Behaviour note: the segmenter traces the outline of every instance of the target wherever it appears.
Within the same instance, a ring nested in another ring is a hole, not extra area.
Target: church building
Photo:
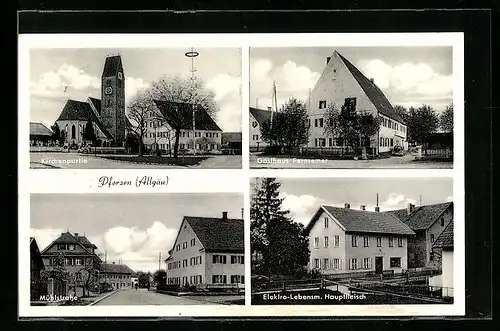
[[[80,146],[84,144],[84,131],[88,122],[91,121],[97,141],[97,146],[123,147],[125,142],[127,120],[125,113],[125,79],[121,57],[120,55],[106,57],[101,80],[101,99],[98,99],[90,97],[85,101],[68,100],[56,122],[62,132],[64,132],[65,142],[68,146]]]
[[[335,51],[332,56],[327,58],[323,72],[311,91],[306,103],[309,119],[310,135],[308,147],[334,147],[343,145],[342,140],[325,133],[326,115],[330,105],[334,104],[339,111],[343,105],[349,105],[357,112],[367,112],[380,119],[380,127],[377,133],[370,138],[370,147],[375,149],[375,154],[389,153],[394,146],[400,146],[407,150],[407,126],[373,79],[369,79],[356,67],[339,53]]]

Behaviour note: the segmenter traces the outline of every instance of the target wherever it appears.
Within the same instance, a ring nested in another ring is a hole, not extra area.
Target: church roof
[[[261,126],[262,126],[264,122],[269,121],[270,121],[271,117],[271,112],[270,110],[266,110],[250,107],[249,110],[252,115],[258,123],[260,127]]]
[[[118,56],[110,56],[106,58],[103,73],[103,77],[113,76],[117,74],[117,73],[121,68],[122,67],[121,62],[121,56],[117,55]]]
[[[71,121],[87,121],[92,120],[99,128],[108,139],[114,139],[110,132],[106,129],[94,112],[88,102],[83,102],[69,99],[66,103],[57,121],[62,121],[66,120]]]
[[[87,98],[89,99],[92,104],[93,104],[97,111],[100,116],[101,113],[101,100],[99,99],[93,98],[91,97]]]
[[[45,136],[52,136],[52,131],[43,124],[42,123],[34,122],[30,122],[30,135]]]
[[[376,84],[371,82],[364,74],[349,61],[339,53],[335,51],[351,73],[370,100],[374,105],[378,111],[384,115],[401,123],[405,124],[404,120],[401,117],[395,110],[387,98],[384,94]]]
[[[156,105],[169,125],[174,129],[180,123],[180,129],[187,130],[192,130],[192,105],[188,103],[183,103],[168,101],[154,100]],[[195,126],[196,130],[218,131],[222,131],[206,110],[201,105],[197,105],[197,109],[195,115]]]

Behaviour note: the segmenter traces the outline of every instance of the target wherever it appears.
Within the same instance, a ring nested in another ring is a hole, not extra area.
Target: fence
[[[452,159],[453,157],[453,150],[449,149],[424,149],[422,155],[425,158],[444,159]]]

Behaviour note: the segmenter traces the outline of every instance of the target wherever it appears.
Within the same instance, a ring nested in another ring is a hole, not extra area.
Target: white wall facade
[[[83,138],[83,134],[88,121],[68,120],[61,120],[56,122],[60,129],[65,135],[65,142],[70,145],[74,144],[78,145],[82,145],[84,141]],[[108,142],[109,140],[99,128],[95,122],[93,122],[94,132],[97,138],[104,142],[104,141]],[[75,128],[75,136],[72,135],[72,129],[73,125]]]
[[[453,271],[454,265],[454,257],[453,250],[443,250],[442,255],[442,280],[443,292],[443,296],[448,296],[453,297],[454,279]]]
[[[432,246],[434,242],[444,230],[453,219],[453,208],[448,208],[429,228],[426,232],[426,266],[430,266],[434,263],[431,259]]]
[[[239,287],[244,288],[245,273],[244,260],[244,253],[206,253],[206,284],[235,284]],[[225,259],[220,257],[225,257]]]
[[[249,136],[250,134],[249,147],[252,148],[260,148],[268,146],[268,145],[269,144],[262,140],[262,135],[260,129],[260,125],[253,115],[249,112]]]
[[[394,146],[401,146],[404,150],[408,150],[407,133],[407,127],[399,122],[392,119],[384,115],[379,113],[380,126],[379,133],[379,152],[382,153],[386,152],[390,152]]]

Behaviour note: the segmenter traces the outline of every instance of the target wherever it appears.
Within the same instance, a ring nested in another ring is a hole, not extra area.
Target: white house
[[[356,272],[373,272],[380,274],[386,271],[391,271],[395,273],[400,273],[407,268],[407,250],[408,238],[414,235],[413,231],[406,225],[393,215],[376,211],[366,211],[364,207],[360,210],[353,210],[347,202],[343,208],[321,205],[305,229],[308,235],[311,254],[308,268],[320,270],[322,274],[332,274]]]
[[[167,284],[192,285],[202,288],[210,288],[210,286],[229,286],[244,288],[245,275],[244,258],[244,223],[242,219],[228,219],[227,212],[223,212],[222,218],[198,217],[184,217],[172,248],[169,252],[169,257],[165,260],[167,273]]]
[[[250,107],[249,110],[249,146],[251,150],[260,150],[265,147],[269,145],[262,139],[261,128],[264,123],[271,121],[271,115],[272,111],[270,106],[267,110]]]
[[[343,105],[352,104],[357,112],[367,112],[380,119],[381,124],[378,132],[370,138],[370,147],[375,148],[375,154],[390,152],[393,147],[399,145],[407,150],[407,128],[403,120],[395,110],[385,95],[373,79],[369,79],[349,61],[335,50],[331,57],[327,57],[325,67],[320,77],[311,91],[306,103],[309,119],[310,135],[308,147],[329,147],[342,146],[342,142],[335,137],[324,132],[325,122],[325,115],[330,105],[334,104],[339,111]]]
[[[428,284],[442,287],[442,297],[453,297],[453,289],[454,285],[453,278],[454,254],[454,241],[453,220],[446,227],[445,229],[435,241],[432,247],[435,254],[441,256],[440,263],[441,274],[430,279]]]
[[[213,153],[217,154],[221,153],[221,147],[222,131],[216,123],[202,106],[198,106],[195,112],[195,129],[193,132],[193,113],[191,104],[166,101],[155,100],[156,109],[147,112],[145,122],[147,129],[143,141],[147,148],[153,150],[157,148],[167,153],[173,151],[175,140],[175,128],[180,128],[179,139],[179,153],[192,153],[195,146],[197,153]]]

